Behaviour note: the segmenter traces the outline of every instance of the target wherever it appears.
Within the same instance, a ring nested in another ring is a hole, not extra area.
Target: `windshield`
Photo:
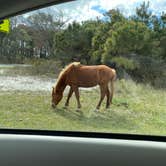
[[[152,1],[129,0],[112,1],[104,0],[77,0],[79,1],[70,2],[45,8],[10,18],[10,33],[0,32],[0,128],[7,128],[39,129],[69,131],[82,131],[116,133],[143,134],[150,135],[166,135],[166,25],[166,4],[164,0]]]

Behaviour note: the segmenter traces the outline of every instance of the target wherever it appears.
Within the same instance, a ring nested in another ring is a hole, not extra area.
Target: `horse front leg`
[[[69,104],[69,101],[73,93],[73,90],[71,86],[70,88],[67,99],[65,105],[66,108]]]
[[[72,86],[73,90],[75,93],[76,98],[77,102],[77,106],[78,110],[76,111],[79,111],[81,107],[80,101],[79,90],[77,86],[73,86],[73,88]]]

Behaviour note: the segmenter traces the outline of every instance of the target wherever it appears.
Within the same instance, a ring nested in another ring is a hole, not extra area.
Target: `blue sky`
[[[81,21],[89,19],[95,19],[96,17],[101,18],[103,17],[103,13],[111,9],[115,9],[116,8],[120,9],[125,16],[128,16],[134,13],[136,7],[137,7],[144,1],[142,0],[76,0],[76,1],[65,3],[58,5],[53,6],[48,8],[42,9],[41,10],[55,14],[59,12],[60,11],[63,13],[64,17],[64,18],[68,18],[70,21],[70,22],[74,20],[79,21]],[[166,0],[151,0],[150,3],[150,8],[152,11],[152,13],[159,14],[163,11],[166,12]],[[143,0],[146,2],[148,2],[148,0]]]

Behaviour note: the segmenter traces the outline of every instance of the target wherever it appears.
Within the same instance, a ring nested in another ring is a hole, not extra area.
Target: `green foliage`
[[[117,67],[120,67],[127,70],[133,70],[137,68],[138,67],[138,63],[137,65],[132,59],[129,59],[125,57],[114,57],[113,59],[112,57],[112,62],[115,62],[117,65]]]
[[[8,35],[4,35],[0,34],[0,45],[1,43],[0,51],[0,55],[4,60],[5,58],[8,63],[14,63],[18,61],[17,59],[20,59],[18,63],[23,63],[24,59],[29,58],[36,57],[43,58],[47,58],[53,54],[53,33],[63,27],[64,23],[60,16],[57,21],[55,18],[54,20],[52,15],[44,13],[39,12],[29,16],[27,19],[22,16],[11,18],[11,30],[9,34]],[[22,25],[19,23],[23,21]],[[24,21],[26,22],[24,25]]]
[[[166,88],[166,83],[165,85],[166,79],[166,65],[165,61],[161,60],[160,61],[154,58],[150,57],[140,56],[141,57],[137,57],[135,60],[138,64],[137,68],[136,68],[132,71],[133,75],[133,79],[134,77],[138,82],[142,82],[146,83],[150,82],[150,84],[157,88]]]
[[[139,21],[145,23],[148,27],[150,24],[151,19],[150,21],[152,14],[152,13],[149,9],[150,4],[149,0],[146,4],[145,0],[140,6],[136,8],[136,16],[135,17],[136,21]]]
[[[0,56],[1,61],[10,63],[17,62],[23,63],[25,59],[34,57],[46,59],[54,59],[64,65],[73,61],[79,61],[84,64],[105,64],[109,65],[114,62],[116,63],[117,71],[123,73],[127,72],[135,79],[140,81],[149,82],[154,85],[153,77],[157,79],[156,68],[158,70],[164,70],[164,67],[160,68],[160,66],[165,66],[166,56],[166,13],[163,12],[159,15],[152,14],[150,7],[150,2],[143,2],[140,6],[135,9],[135,14],[129,17],[124,16],[119,9],[111,9],[104,14],[104,19],[88,20],[81,23],[75,22],[68,24],[66,24],[62,13],[58,14],[56,12],[56,17],[49,14],[39,12],[29,16],[28,18],[24,18],[21,16],[12,18],[11,23],[11,33],[7,35],[0,34]],[[140,68],[141,64],[146,64],[148,58],[151,65]],[[19,22],[24,19],[28,24],[20,25]],[[160,71],[162,80],[164,80],[164,75],[163,71]],[[143,77],[149,73],[151,73],[145,78]]]
[[[121,22],[115,23],[109,32],[109,36],[106,41],[104,50],[106,55],[110,56],[110,54],[114,56],[117,55],[125,56],[132,53],[145,54],[149,54],[150,50],[151,52],[150,45],[150,33],[148,29],[145,24],[137,22],[131,21],[124,21],[126,22]]]
[[[55,56],[61,59],[61,61],[68,63],[72,61],[80,61],[86,64],[90,61],[90,57],[91,41],[93,35],[94,27],[91,22],[86,22],[81,24],[74,22],[71,24],[69,24],[68,28],[59,32],[60,33],[56,33],[54,39]],[[90,26],[87,25],[89,24]]]
[[[111,24],[112,25],[115,23],[119,22],[123,22],[125,19],[125,18],[122,13],[121,13],[119,9],[112,9],[108,11],[108,13],[107,11],[105,15],[108,19],[109,17],[109,21]]]
[[[3,59],[5,59],[10,63],[15,62],[22,63],[24,57],[32,57],[31,51],[32,49],[31,45],[32,39],[30,35],[27,32],[24,27],[25,26],[20,26],[12,28],[11,32],[7,35],[2,38],[1,37],[1,42],[0,55],[2,58],[5,57],[7,57]]]
[[[110,25],[107,23],[99,22],[97,26],[96,30],[92,39],[92,57],[91,59],[93,64],[100,64],[102,61],[102,57],[104,45],[108,36],[109,28],[110,30]]]

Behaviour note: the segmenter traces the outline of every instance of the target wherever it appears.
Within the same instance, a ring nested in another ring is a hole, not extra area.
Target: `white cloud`
[[[92,6],[97,4],[92,0],[79,0],[81,1],[76,1],[60,5],[55,6],[54,8],[59,9],[57,10],[62,10],[63,12],[66,16],[67,17],[72,19],[70,20],[76,20],[80,22],[84,20],[91,19],[93,19],[97,17],[101,17],[103,15],[97,11],[91,9]]]
[[[63,12],[65,17],[70,19],[70,22],[75,20],[80,22],[84,20],[91,19],[93,19],[97,17],[102,17],[101,9],[107,11],[114,8],[118,8],[122,11],[125,16],[128,16],[134,13],[135,12],[135,8],[139,6],[143,1],[147,2],[150,0],[79,0],[75,1],[66,3],[61,3],[63,4],[53,6],[49,8],[43,9],[41,10],[47,10],[47,12],[52,12],[50,13],[55,14],[57,10],[59,10]],[[151,0],[150,3],[150,8],[154,14],[159,14],[163,11],[165,11],[166,13],[166,1],[164,0]],[[98,9],[93,7],[97,6],[100,10],[96,10]]]

